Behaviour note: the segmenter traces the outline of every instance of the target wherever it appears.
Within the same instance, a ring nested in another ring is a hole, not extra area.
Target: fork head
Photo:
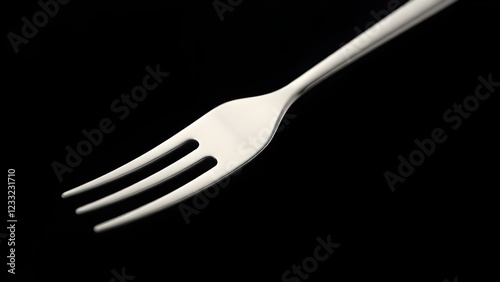
[[[167,180],[207,157],[213,157],[217,163],[210,169],[181,187],[164,196],[134,210],[95,226],[94,230],[98,232],[113,228],[136,220],[167,208],[211,186],[247,163],[265,148],[272,138],[289,104],[289,93],[285,93],[286,88],[272,93],[253,97],[239,99],[227,102],[215,108],[173,136],[148,152],[126,164],[102,176],[80,186],[63,193],[63,197],[72,196],[114,180],[150,163],[168,153],[188,140],[195,140],[200,144],[197,148],[176,162],[140,181],[115,193],[81,207],[77,209],[77,213],[83,213],[103,207],[144,191]]]
[[[284,104],[280,104],[280,99],[276,99],[276,93],[270,93],[265,95],[234,100],[223,104],[215,108],[192,124],[193,139],[197,140],[200,144],[200,148],[209,155],[217,159],[217,167],[224,170],[229,173],[248,162],[265,148],[269,143],[274,135],[283,116],[286,110]]]

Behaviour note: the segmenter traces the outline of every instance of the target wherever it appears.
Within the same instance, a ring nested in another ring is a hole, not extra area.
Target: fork
[[[198,147],[177,161],[144,179],[119,191],[75,209],[77,214],[86,213],[117,202],[142,192],[167,180],[184,171],[206,157],[215,157],[216,165],[181,187],[147,204],[99,224],[94,227],[94,232],[102,232],[137,220],[172,206],[215,184],[220,180],[246,164],[259,154],[270,142],[282,118],[292,103],[298,98],[319,83],[369,52],[455,2],[457,0],[412,0],[403,5],[287,85],[276,91],[263,95],[233,100],[222,104],[207,113],[170,138],[139,157],[104,175],[63,193],[63,198],[76,195],[117,179],[149,164],[172,151],[189,140],[197,140]]]

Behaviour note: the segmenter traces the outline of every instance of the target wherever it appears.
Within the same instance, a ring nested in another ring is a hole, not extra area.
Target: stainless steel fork
[[[259,154],[271,140],[284,114],[294,101],[314,86],[359,58],[391,39],[448,6],[457,0],[411,0],[329,56],[289,84],[274,92],[263,95],[229,101],[215,108],[170,138],[146,153],[124,165],[96,179],[63,193],[62,197],[70,197],[112,181],[152,162],[173,150],[186,141],[193,139],[200,143],[196,149],[172,164],[139,182],[110,195],[81,207],[75,211],[79,214],[91,211],[137,194],[171,178],[206,157],[212,156],[217,162],[215,166],[176,190],[147,204],[95,226],[93,231],[101,232],[133,221],[167,208],[209,187],[247,163]]]

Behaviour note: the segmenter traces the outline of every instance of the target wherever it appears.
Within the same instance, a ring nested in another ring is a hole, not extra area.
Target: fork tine
[[[217,165],[215,166],[191,181],[172,192],[158,199],[124,214],[99,224],[94,227],[94,232],[100,232],[104,231],[129,223],[160,211],[169,207],[197,193],[215,183],[222,177],[224,176],[223,170]]]
[[[186,141],[192,139],[186,132],[188,128],[188,126],[173,136],[154,148],[144,154],[114,170],[97,178],[63,193],[61,197],[65,198],[76,195],[88,190],[92,189],[121,177],[130,173],[152,162],[162,156],[168,153]]]
[[[205,157],[202,152],[202,151],[199,147],[187,155],[163,169],[144,179],[130,186],[105,197],[83,206],[77,209],[75,213],[80,214],[94,210],[114,203],[140,193],[169,179],[197,163]]]

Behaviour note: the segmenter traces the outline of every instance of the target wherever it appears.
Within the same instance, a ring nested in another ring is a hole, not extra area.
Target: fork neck
[[[344,57],[340,56],[339,50],[323,60],[291,82],[278,91],[281,97],[284,101],[285,105],[289,106],[295,102],[296,100],[315,86],[323,81],[341,69],[351,61],[349,60],[345,60]]]

